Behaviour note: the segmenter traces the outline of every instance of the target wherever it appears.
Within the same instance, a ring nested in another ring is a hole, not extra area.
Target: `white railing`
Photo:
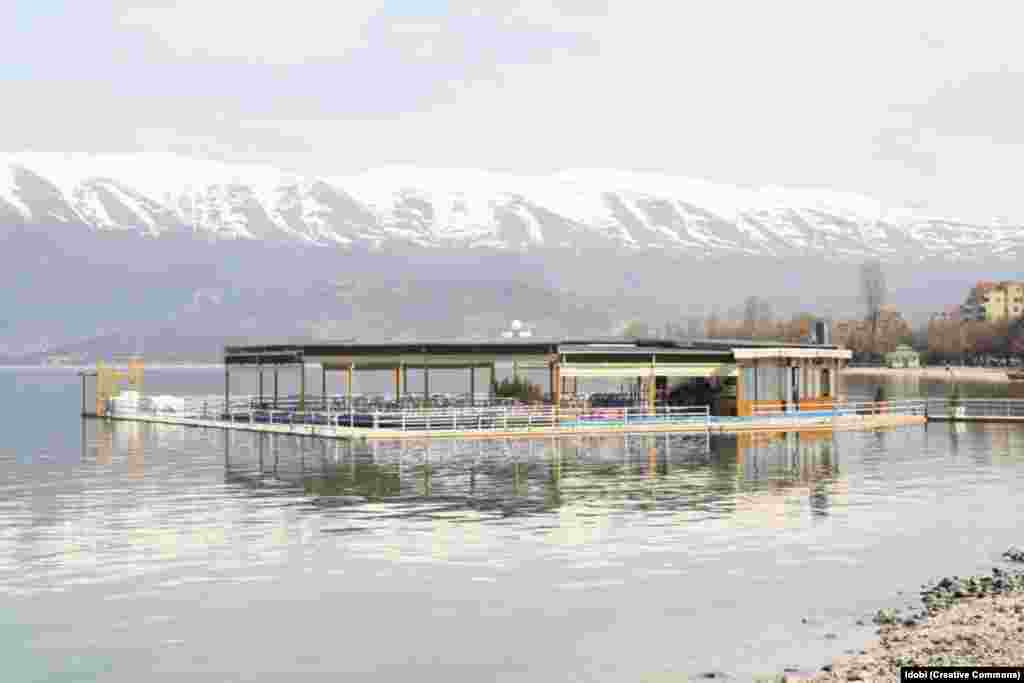
[[[976,419],[993,418],[1024,418],[1024,399],[972,398],[962,398],[957,400],[945,398],[941,399],[929,399],[927,403],[928,413],[930,417],[951,418],[972,418]]]
[[[807,419],[829,419],[840,417],[882,415],[907,415],[926,416],[929,402],[923,399],[911,399],[909,400],[879,401],[819,401],[809,400],[805,402],[804,407],[755,408],[752,412],[752,417],[776,420]]]
[[[187,420],[280,425],[316,425],[384,429],[406,431],[440,431],[527,430],[545,428],[583,429],[604,426],[627,427],[657,424],[698,425],[706,431],[710,430],[711,418],[709,406],[687,407],[622,407],[592,408],[544,406],[504,405],[408,410],[368,410],[351,405],[335,407],[332,403],[301,401],[296,397],[278,400],[277,406],[250,396],[232,397],[226,404],[223,397],[172,397],[140,396],[136,399],[111,399],[107,412],[113,416],[161,416]],[[327,409],[307,409],[311,404]]]
[[[629,427],[656,424],[701,425],[708,431],[713,421],[730,422],[746,418],[712,418],[709,407],[573,407],[502,405],[444,408],[382,410],[337,402],[288,397],[278,400],[277,406],[252,396],[231,397],[226,404],[223,396],[189,397],[125,395],[109,400],[107,411],[112,416],[163,416],[181,420],[281,425],[324,425],[410,431],[437,431],[530,430],[536,428],[584,429],[603,426]],[[996,399],[964,398],[957,401],[944,398],[898,400],[877,402],[867,401],[805,402],[803,409],[785,407],[755,408],[750,419],[757,421],[782,422],[800,421],[823,422],[842,417],[891,415],[921,416],[944,419],[1024,418],[1024,399]]]

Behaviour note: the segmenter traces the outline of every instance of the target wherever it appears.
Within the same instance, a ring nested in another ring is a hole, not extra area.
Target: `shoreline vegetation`
[[[1010,383],[1006,368],[994,368],[963,366],[951,366],[948,371],[945,366],[929,366],[920,368],[857,367],[849,367],[842,370],[845,377],[877,377],[911,379],[921,379],[947,381],[998,383]]]
[[[881,609],[871,620],[878,626],[878,641],[856,654],[839,657],[816,672],[786,672],[773,679],[782,683],[846,681],[884,681],[899,680],[901,666],[1019,666],[1024,659],[1024,570],[994,567],[990,574],[964,578],[955,576],[922,586],[920,609],[907,612],[897,609]],[[1024,550],[1014,547],[1002,554],[1005,561],[1020,566],[1024,565]]]

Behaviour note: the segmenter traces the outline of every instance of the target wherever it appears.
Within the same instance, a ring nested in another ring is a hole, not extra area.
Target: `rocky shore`
[[[857,654],[838,659],[815,673],[787,673],[776,679],[790,683],[797,681],[898,681],[900,666],[1001,666],[1018,666],[1024,663],[1024,570],[993,568],[990,575],[963,578],[950,576],[935,583],[922,586],[920,609],[906,614],[893,610],[880,610],[873,618],[878,627],[879,642]],[[1012,547],[1003,556],[1011,564],[1024,562],[1024,550]]]

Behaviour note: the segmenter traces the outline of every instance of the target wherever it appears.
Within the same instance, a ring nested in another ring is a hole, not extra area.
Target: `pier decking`
[[[631,433],[733,433],[759,431],[868,429],[926,422],[927,401],[896,401],[880,403],[834,403],[830,408],[801,411],[763,410],[753,416],[725,417],[712,415],[708,406],[640,408],[557,408],[549,406],[485,406],[450,409],[387,411],[330,410],[306,410],[299,407],[313,403],[290,397],[284,407],[265,407],[254,399],[236,398],[226,404],[218,398],[187,398],[172,407],[141,397],[113,403],[105,416],[109,419],[250,431],[327,437],[400,440],[440,437],[493,437]]]

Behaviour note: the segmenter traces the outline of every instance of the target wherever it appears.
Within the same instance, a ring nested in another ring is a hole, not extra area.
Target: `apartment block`
[[[999,321],[1024,317],[1024,282],[1018,281],[1008,281],[998,282],[979,281],[972,289],[961,309],[961,318],[970,321]]]

